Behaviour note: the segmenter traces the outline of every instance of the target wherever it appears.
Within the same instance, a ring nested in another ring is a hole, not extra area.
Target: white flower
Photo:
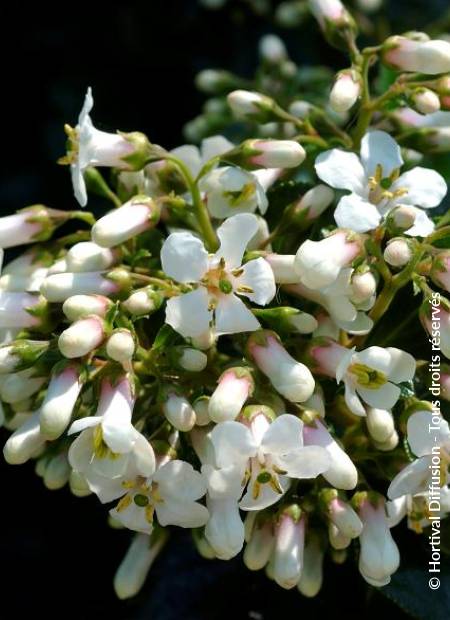
[[[83,173],[90,166],[107,166],[123,168],[129,168],[123,158],[132,153],[134,149],[132,144],[119,134],[108,133],[96,129],[93,125],[89,114],[93,107],[93,100],[91,88],[88,88],[83,106],[78,119],[78,123],[75,129],[68,128],[71,145],[68,157],[68,164],[70,162],[73,187],[75,196],[81,206],[85,206],[87,202],[87,194]]]
[[[439,449],[439,458],[442,471],[446,472],[450,459],[450,431],[448,423],[444,418],[440,418],[439,424],[436,424],[435,417],[430,411],[418,411],[411,415],[407,423],[407,434],[408,442],[412,451],[418,458],[401,470],[392,481],[388,490],[388,496],[391,500],[396,499],[404,495],[413,495],[427,491],[432,475],[432,467],[433,457]],[[442,476],[445,482],[445,475]]]
[[[239,505],[242,510],[260,510],[273,504],[281,498],[290,486],[290,478],[315,478],[329,467],[329,458],[324,449],[316,446],[304,447],[302,434],[303,423],[293,415],[283,414],[270,423],[265,414],[257,413],[250,422],[250,427],[235,421],[226,421],[215,426],[211,433],[211,441],[214,447],[216,461],[219,468],[225,468],[240,464],[247,470],[249,479],[246,491]]]
[[[209,517],[208,509],[196,501],[205,495],[206,485],[201,474],[193,469],[192,465],[180,460],[174,460],[166,463],[160,467],[152,477],[147,479],[139,477],[126,483],[122,486],[122,493],[126,493],[115,508],[110,511],[111,516],[130,529],[140,532],[150,534],[153,528],[153,520],[155,511],[160,525],[175,525],[186,528],[196,528],[205,525]]]
[[[335,219],[339,227],[349,228],[358,232],[364,232],[375,229],[384,217],[394,208],[401,205],[410,205],[427,209],[435,207],[441,202],[447,191],[446,183],[440,174],[433,170],[420,167],[416,167],[400,175],[400,169],[403,163],[399,145],[384,131],[372,130],[362,138],[360,158],[354,153],[333,149],[320,154],[316,160],[316,170],[318,177],[333,187],[350,191],[352,193],[341,198],[335,212]],[[418,211],[413,229],[406,230],[406,234],[417,236],[426,236],[433,227],[432,222],[425,213]]]
[[[169,152],[173,155],[185,163],[194,178],[196,178],[204,165],[214,157],[221,155],[234,148],[234,144],[221,135],[215,135],[202,140],[200,148],[190,144],[179,146]]]
[[[163,269],[166,275],[181,283],[197,284],[197,288],[190,292],[169,299],[166,308],[166,322],[184,337],[197,337],[207,332],[214,315],[216,334],[226,334],[253,331],[259,328],[259,323],[252,313],[236,294],[243,295],[257,304],[266,305],[275,296],[275,284],[271,268],[263,258],[250,261],[241,267],[242,258],[247,244],[257,230],[258,224],[255,216],[248,214],[240,214],[226,220],[219,228],[217,234],[221,243],[219,250],[212,256],[208,254],[202,242],[189,232],[173,233],[166,239],[161,251],[161,260]]]
[[[74,422],[69,429],[69,434],[83,431],[72,444],[69,451],[69,460],[72,467],[86,478],[90,488],[103,502],[110,501],[124,494],[123,480],[131,474],[148,477],[155,471],[155,457],[150,443],[132,425],[131,420],[134,401],[129,380],[125,376],[114,385],[107,379],[103,380],[96,416],[82,418]]]
[[[373,408],[390,410],[400,397],[401,391],[397,384],[410,381],[414,378],[416,364],[415,359],[409,354],[399,349],[390,347],[385,348],[374,346],[358,352],[353,349],[348,349],[331,341],[326,346],[313,346],[312,355],[318,364],[318,371],[335,378],[339,384],[342,380],[345,386],[345,401],[350,410],[356,415],[365,416],[366,412],[361,400]]]
[[[361,546],[359,561],[359,569],[361,574],[369,584],[379,587],[388,584],[392,575],[398,568],[400,561],[399,550],[391,535],[386,513],[384,500],[380,497],[375,503],[365,498],[358,507],[358,513],[363,525],[363,529],[359,539]]]
[[[205,194],[205,198],[208,209],[212,216],[221,219],[232,216],[238,213],[253,212],[258,208],[263,215],[267,209],[268,201],[265,192],[256,175],[234,166],[225,166],[216,169],[204,176],[199,185]]]

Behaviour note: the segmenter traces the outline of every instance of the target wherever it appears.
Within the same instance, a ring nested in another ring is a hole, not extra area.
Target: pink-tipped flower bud
[[[272,111],[274,104],[273,100],[266,96],[256,92],[241,90],[234,90],[227,97],[228,103],[232,111],[237,118],[266,122],[270,120],[272,115]]]
[[[356,25],[352,17],[340,0],[309,0],[308,4],[311,12],[318,22],[325,37],[330,44],[341,49],[347,49],[348,45],[347,39],[348,31],[356,31]]]
[[[274,140],[250,140],[244,143],[243,150],[251,152],[249,158],[249,162],[252,166],[264,168],[290,168],[299,166],[305,159],[306,153],[303,147],[297,142],[289,140]]]
[[[218,384],[211,397],[208,409],[209,415],[212,420],[217,423],[229,420],[234,420],[239,414],[247,399],[252,395],[254,387],[254,381],[248,369],[243,367],[237,367],[226,370],[218,380]]]
[[[342,550],[348,548],[351,543],[351,538],[347,536],[333,523],[329,523],[328,532],[329,541],[332,548],[336,550]]]
[[[47,304],[46,300],[39,296],[27,293],[17,292],[4,292],[0,291],[0,328],[38,328],[46,318]]]
[[[53,440],[61,436],[69,425],[73,411],[82,387],[79,367],[75,365],[65,366],[61,371],[57,370],[53,375],[48,386],[46,395],[40,409],[40,430],[42,435],[47,439]]]
[[[350,298],[353,303],[358,304],[362,303],[372,298],[376,292],[377,282],[372,272],[368,270],[363,272],[353,272],[351,279],[351,289],[352,293]]]
[[[421,114],[427,115],[439,111],[441,106],[439,96],[433,91],[427,88],[421,87],[413,90],[413,91],[408,97],[408,103],[414,110]]]
[[[21,402],[37,393],[46,381],[46,377],[34,376],[35,370],[33,367],[25,370],[5,376],[1,382],[0,391],[0,397],[3,402],[12,404]]]
[[[75,295],[67,298],[62,307],[63,312],[69,321],[73,322],[81,318],[91,315],[96,315],[100,317],[105,317],[112,304],[111,300],[104,296],[100,295],[83,295]]]
[[[36,205],[22,210],[16,214],[0,218],[0,248],[8,248],[20,245],[48,239],[54,230],[57,224],[70,216],[69,212],[59,211],[47,208],[43,205]]]
[[[277,584],[286,589],[291,589],[297,585],[301,576],[303,565],[304,542],[305,536],[305,518],[302,514],[298,506],[293,506],[285,510],[280,517],[276,528],[274,549],[273,554],[273,577]]]
[[[123,307],[131,314],[135,316],[139,316],[153,313],[159,309],[163,303],[164,299],[160,292],[156,291],[153,287],[149,286],[135,291],[124,301],[122,303]]]
[[[80,357],[86,355],[101,345],[105,337],[105,331],[104,324],[101,318],[94,315],[76,321],[76,322],[60,334],[58,341],[58,345],[61,352],[65,357],[70,359]]]
[[[265,330],[252,333],[247,344],[248,353],[258,367],[269,379],[273,386],[279,393],[292,402],[304,402],[313,394],[315,384],[313,376],[307,367],[293,358],[282,345],[275,333]]]
[[[383,62],[390,67],[399,71],[416,72],[432,75],[442,73],[446,73],[450,71],[450,43],[443,40],[415,40],[402,36],[391,36],[383,44],[381,57]]]
[[[64,302],[69,298],[76,295],[93,295],[97,293],[107,296],[117,294],[120,289],[119,284],[107,277],[105,272],[85,272],[83,273],[63,273],[50,275],[46,277],[41,286],[41,294],[50,302],[56,303]]]
[[[411,250],[408,242],[400,237],[389,241],[384,251],[384,258],[386,262],[393,267],[402,268],[409,262],[412,256]]]
[[[324,184],[320,184],[307,191],[296,205],[293,214],[293,218],[297,225],[304,227],[306,223],[309,225],[321,215],[330,205],[334,198],[334,190]]]
[[[302,244],[297,252],[294,265],[302,285],[314,290],[329,286],[336,280],[342,268],[349,266],[356,257],[362,255],[363,249],[360,237],[345,230],[339,230],[320,241],[307,240]]]
[[[355,71],[350,69],[339,72],[337,75],[330,94],[330,105],[333,110],[338,113],[342,113],[351,109],[361,95],[361,76]]]
[[[184,397],[172,392],[167,397],[163,404],[163,411],[168,421],[179,431],[188,432],[194,427],[196,420],[196,415],[194,410],[188,400]]]
[[[110,212],[98,220],[94,225],[91,232],[93,241],[100,246],[104,248],[110,248],[118,245],[153,227],[158,223],[160,214],[159,208],[153,200],[147,196],[143,195],[137,195],[122,206]]]
[[[338,492],[334,489],[324,489],[321,493],[320,498],[324,505],[328,518],[338,529],[345,537],[352,539],[359,536],[363,528],[362,523],[357,514],[349,504],[339,497]]]
[[[385,500],[377,494],[371,494],[369,498],[364,492],[354,497],[353,501],[363,525],[363,529],[359,539],[361,547],[359,562],[359,570],[366,581],[371,585],[382,586],[390,582],[391,575],[397,570],[400,560],[398,548],[391,535],[388,523],[385,506]]]
[[[331,435],[323,423],[316,417],[311,424],[305,424],[303,428],[304,445],[311,445],[322,446],[327,452],[330,458],[331,466],[322,475],[330,484],[338,489],[349,490],[355,488],[358,478],[358,471],[350,458]]]

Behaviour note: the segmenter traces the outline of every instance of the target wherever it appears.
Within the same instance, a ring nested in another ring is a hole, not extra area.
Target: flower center
[[[251,470],[254,469],[258,472],[253,482],[252,489],[252,497],[256,500],[260,495],[263,485],[269,484],[273,491],[279,494],[283,494],[283,489],[280,483],[279,476],[287,474],[286,472],[270,462],[270,459],[263,460],[260,456],[258,456],[251,459],[250,468],[246,473],[244,483],[251,478]]]
[[[79,146],[79,137],[78,130],[74,128],[67,124],[64,125],[64,130],[67,136],[66,147],[66,155],[58,159],[58,164],[63,165],[69,165],[76,162],[78,158]]]
[[[233,208],[237,208],[252,198],[255,192],[255,183],[250,182],[244,185],[238,190],[232,190],[223,192],[224,197],[226,198],[229,203],[229,206]]]
[[[133,503],[138,507],[145,511],[145,517],[148,523],[152,524],[154,515],[155,505],[164,501],[159,491],[159,485],[155,482],[149,484],[145,478],[137,476],[136,480],[123,481],[122,486],[126,489],[131,489],[118,503],[116,507],[117,512],[121,512],[127,509]]]
[[[121,455],[112,451],[105,442],[103,438],[103,434],[101,425],[100,424],[95,427],[93,437],[93,450],[94,454],[97,459],[107,459],[114,460],[119,459]]]
[[[388,380],[386,375],[382,372],[369,367],[360,363],[354,363],[349,368],[349,372],[355,377],[358,384],[367,389],[377,389],[386,384]]]
[[[393,170],[389,176],[385,177],[383,175],[383,169],[381,164],[377,164],[374,176],[369,177],[368,183],[369,187],[369,201],[374,204],[378,204],[384,200],[393,200],[394,198],[398,198],[408,193],[407,188],[398,188],[392,191],[391,188],[392,184],[398,179],[400,173],[400,169]]]

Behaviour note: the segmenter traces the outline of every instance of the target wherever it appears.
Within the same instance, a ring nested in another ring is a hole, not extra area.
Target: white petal
[[[102,416],[90,416],[78,419],[73,422],[68,431],[68,435],[74,434],[84,430],[88,428],[93,427],[99,424],[102,420]]]
[[[388,347],[387,350],[390,355],[390,360],[387,372],[390,380],[395,383],[399,383],[412,380],[416,370],[416,362],[413,356],[406,352],[396,348]]]
[[[352,229],[356,232],[366,232],[375,229],[381,220],[381,216],[376,206],[368,202],[356,194],[351,194],[341,198],[334,213],[334,217],[336,222],[339,227]]]
[[[396,142],[390,135],[383,131],[374,130],[366,133],[361,142],[361,160],[367,176],[374,176],[377,165],[381,165],[383,177],[388,177],[392,171],[401,167],[403,162],[399,145]]]
[[[205,273],[208,267],[208,254],[201,240],[197,238],[188,232],[174,232],[165,241],[161,250],[161,260],[163,271],[170,277],[179,282],[187,283],[190,282],[198,282]]]
[[[415,236],[426,237],[431,234],[435,230],[435,226],[434,222],[430,219],[426,213],[420,209],[413,207],[409,207],[415,210],[416,215],[413,226],[405,231],[405,235],[411,236]]]
[[[401,175],[395,182],[390,189],[394,191],[399,188],[406,188],[409,192],[402,196],[400,200],[402,204],[406,204],[426,208],[433,208],[440,204],[447,192],[447,186],[445,180],[439,173],[434,170],[420,167],[415,167]]]
[[[390,528],[395,527],[405,517],[407,513],[408,501],[408,496],[404,495],[399,497],[394,500],[386,502],[386,510],[388,518],[388,524]]]
[[[140,476],[149,477],[154,473],[156,465],[155,464],[155,455],[152,447],[149,441],[140,433],[136,432],[135,442],[133,448],[133,456],[134,464]]]
[[[204,139],[201,144],[201,156],[203,164],[207,162],[214,157],[218,155],[221,155],[233,149],[235,145],[232,143],[223,136],[219,135],[215,135]]]
[[[119,512],[115,509],[110,510],[110,515],[129,529],[147,534],[151,534],[153,528],[153,524],[148,522],[146,518],[146,514],[142,507],[137,506],[133,501],[126,509]]]
[[[264,435],[261,442],[261,447],[265,453],[269,454],[284,455],[294,451],[298,451],[303,445],[303,424],[301,420],[293,415],[289,414],[283,414],[275,419],[270,425]]]
[[[372,407],[383,409],[391,409],[399,399],[401,391],[396,385],[389,382],[377,389],[368,389],[364,388],[359,385],[357,387],[357,391],[363,400]]]
[[[242,213],[233,216],[224,221],[222,225],[217,229],[217,233],[220,243],[220,247],[215,256],[218,258],[224,258],[228,270],[234,268],[241,266],[243,256],[248,243],[258,230],[258,220],[256,216],[248,213]]]
[[[366,412],[364,407],[361,402],[356,392],[349,382],[345,382],[345,401],[350,410],[356,415],[362,417],[366,416]]]
[[[429,429],[434,426],[432,413],[428,411],[417,411],[408,418],[407,425],[407,439],[412,451],[418,458],[427,455],[432,454],[433,447],[441,444],[438,440],[438,431]]]
[[[261,305],[267,305],[274,297],[276,292],[276,288],[273,271],[269,264],[262,258],[250,261],[243,266],[244,273],[236,279],[235,289],[242,285],[249,286],[253,291],[253,293],[241,293],[255,303]]]
[[[166,323],[170,325],[179,333],[185,337],[196,337],[201,335],[209,329],[209,325],[212,318],[212,311],[208,310],[209,299],[207,291],[204,287],[199,287],[198,289],[172,298],[167,301],[166,308]]]
[[[328,470],[331,464],[330,458],[328,453],[323,447],[317,446],[306,446],[301,449],[282,457],[276,457],[276,461],[280,468],[285,471],[287,476],[291,478],[307,479],[314,478]]]
[[[429,467],[431,463],[431,457],[422,457],[406,466],[393,480],[389,486],[387,494],[390,499],[396,499],[404,495],[414,495],[427,489],[431,471]]]
[[[170,525],[175,525],[186,528],[195,528],[200,527],[206,524],[209,518],[209,513],[206,507],[193,501],[182,501],[171,497],[169,501],[165,499],[162,503],[157,503],[155,507],[159,523],[163,526]]]
[[[248,428],[239,422],[231,421],[225,421],[215,426],[211,433],[211,441],[214,447],[217,466],[221,468],[228,467],[246,462],[248,458],[255,455],[257,451],[257,447],[252,434]]]
[[[215,499],[233,498],[236,502],[241,497],[243,489],[242,483],[245,471],[245,464],[238,463],[234,465],[217,469],[210,465],[206,464],[202,466],[201,472],[205,479],[208,486],[208,496]]]
[[[131,451],[136,437],[136,431],[131,423],[128,419],[127,412],[115,409],[109,412],[103,417],[102,426],[103,438],[108,447],[115,453],[127,453]]]
[[[88,199],[86,186],[82,169],[78,162],[76,162],[70,165],[71,178],[75,197],[80,205],[83,207],[87,205]]]
[[[154,481],[158,483],[160,487],[160,492],[163,497],[177,498],[180,502],[196,500],[203,496],[206,492],[206,484],[201,474],[195,470],[189,463],[179,460],[172,460],[159,468],[154,476]]]
[[[240,517],[238,503],[234,500],[226,499],[214,500],[208,497],[207,506],[210,513],[210,518],[205,528],[205,537],[213,548],[218,558],[225,560],[231,559],[241,551],[244,541],[244,526]]]
[[[71,443],[68,454],[68,459],[71,466],[74,470],[83,473],[88,470],[93,457],[93,432],[91,429],[84,431]]]
[[[103,458],[95,457],[92,462],[92,467],[95,473],[101,476],[112,479],[122,477],[127,469],[129,462],[129,454],[115,454],[112,458],[109,454]]]
[[[224,294],[219,298],[215,312],[215,320],[216,332],[218,335],[239,333],[259,330],[260,324],[253,314],[239,298],[233,294]]]
[[[316,158],[315,167],[318,177],[329,185],[335,188],[349,190],[363,196],[366,191],[365,185],[366,185],[364,170],[358,157],[356,154],[336,149],[332,149],[321,154]]]
[[[373,326],[373,320],[363,312],[359,311],[353,321],[346,321],[336,320],[337,324],[342,330],[346,331],[351,334],[356,335],[366,335],[372,330]]]
[[[172,155],[184,162],[188,168],[194,178],[197,176],[201,169],[202,165],[202,161],[198,147],[191,145],[182,145],[170,151]]]

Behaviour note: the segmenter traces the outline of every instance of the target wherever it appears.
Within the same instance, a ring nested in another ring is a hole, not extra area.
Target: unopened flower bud
[[[41,286],[41,293],[48,301],[53,303],[64,302],[69,298],[76,295],[93,295],[97,293],[108,296],[118,293],[120,287],[110,279],[106,277],[105,272],[84,272],[82,273],[67,273],[53,274],[46,277]]]
[[[351,288],[352,292],[350,300],[356,304],[359,304],[370,299],[376,292],[377,283],[374,276],[371,271],[367,271],[363,272],[354,272],[351,279]]]
[[[15,340],[11,343],[0,347],[0,375],[17,372],[29,368],[34,365],[44,352],[48,350],[49,342],[43,341],[25,340]]]
[[[269,34],[262,37],[259,42],[259,53],[262,60],[272,64],[278,64],[287,59],[287,53],[286,48],[282,40],[277,35]]]
[[[300,119],[306,118],[311,111],[313,107],[309,102],[301,100],[294,100],[289,106],[288,110],[290,114]]]
[[[37,329],[44,323],[47,317],[48,310],[46,300],[39,296],[27,293],[13,292],[4,292],[0,291],[0,328],[32,328]]]
[[[100,317],[105,317],[112,304],[111,300],[104,296],[100,295],[75,295],[67,298],[63,304],[62,309],[68,320],[72,322],[90,315],[96,315]]]
[[[94,315],[80,319],[60,334],[58,341],[58,345],[61,352],[64,356],[70,359],[80,357],[86,355],[99,346],[103,342],[105,335],[104,324],[101,318]]]
[[[37,205],[23,209],[16,214],[0,218],[0,248],[9,248],[19,245],[31,243],[48,239],[51,235],[57,225],[70,217],[70,212],[65,212],[47,208],[43,205]]]
[[[387,410],[368,407],[367,410],[367,414],[366,418],[367,428],[372,438],[379,443],[383,443],[387,442],[394,432],[395,429],[393,417],[391,412]]]
[[[377,450],[387,452],[394,450],[398,446],[399,440],[399,436],[395,429],[385,442],[378,442],[374,440],[374,444]]]
[[[45,441],[40,432],[39,421],[39,411],[37,411],[25,421],[23,425],[18,428],[9,438],[5,444],[3,452],[5,460],[11,465],[22,464],[29,460],[35,452],[44,445]]]
[[[450,43],[443,40],[415,40],[402,36],[391,36],[383,43],[381,57],[383,62],[390,67],[399,71],[416,72],[432,75],[443,73],[450,71]]]
[[[399,238],[397,239],[393,239],[389,242],[384,251],[384,258],[387,263],[392,266],[400,268],[405,266],[410,260],[412,256],[411,250],[407,241],[403,239]]]
[[[141,589],[151,567],[168,538],[168,533],[162,529],[158,529],[149,536],[143,533],[136,534],[114,577],[114,589],[119,599],[123,600],[135,596]]]
[[[116,263],[118,256],[118,252],[110,249],[101,247],[92,242],[81,242],[74,245],[67,253],[66,258],[67,271],[72,272],[90,272],[106,270]]]
[[[315,382],[312,375],[307,367],[294,359],[284,348],[274,332],[263,330],[252,333],[248,341],[247,346],[249,354],[259,368],[269,379],[276,390],[291,402],[304,402],[313,394]]]
[[[306,224],[310,224],[318,218],[330,205],[334,198],[334,192],[330,187],[320,184],[307,191],[301,199],[295,206],[293,214],[293,218],[297,225],[303,228]]]
[[[299,166],[305,159],[306,153],[302,146],[297,142],[290,140],[277,140],[273,139],[259,140],[252,139],[246,141],[241,145],[226,155],[227,162],[234,162],[244,167],[257,168],[266,168],[270,169],[279,168],[291,168]]]
[[[419,113],[425,115],[437,112],[440,108],[440,99],[436,93],[428,88],[421,87],[416,89],[408,96],[408,102],[411,107]]]
[[[194,401],[193,406],[195,412],[196,418],[196,426],[207,426],[211,421],[209,414],[209,402],[210,398],[206,396],[202,396]]]
[[[343,533],[334,523],[330,523],[328,530],[329,541],[333,549],[340,550],[348,548],[351,543],[351,538]]]
[[[356,538],[360,535],[363,527],[361,521],[356,513],[350,505],[339,497],[337,491],[330,489],[324,489],[321,493],[321,500],[324,504],[328,518],[338,529],[344,536],[351,539]]]
[[[294,265],[300,280],[305,286],[313,290],[325,287],[333,283],[338,276],[342,268],[350,265],[354,259],[362,253],[362,244],[360,239],[357,235],[351,234],[347,231],[338,229],[335,233],[320,241],[307,240],[302,244],[297,252]]]
[[[324,447],[330,458],[331,466],[322,475],[329,483],[338,489],[349,490],[355,488],[358,478],[358,471],[350,458],[331,435],[323,423],[316,417],[312,424],[305,424],[303,428],[303,436],[305,445],[315,445]]]
[[[85,497],[91,495],[92,493],[86,480],[82,474],[74,470],[71,470],[69,478],[69,484],[71,493],[77,497]]]
[[[167,419],[177,430],[186,432],[192,429],[195,424],[196,420],[195,412],[188,400],[184,397],[173,392],[168,394],[167,398],[163,404],[163,410]]]
[[[447,291],[450,291],[450,250],[444,250],[435,255],[430,273],[430,277],[435,284]]]
[[[210,95],[218,95],[227,93],[238,85],[239,79],[228,71],[215,69],[205,69],[196,74],[195,81],[196,87],[203,92]]]
[[[299,311],[299,312],[289,317],[288,321],[294,328],[298,333],[303,334],[309,334],[313,332],[318,327],[318,323],[314,316],[308,313]]]
[[[417,216],[417,212],[412,206],[402,205],[392,210],[388,215],[386,221],[387,227],[395,234],[409,230],[414,224]]]
[[[266,96],[256,92],[241,90],[235,90],[229,94],[227,98],[229,106],[236,117],[244,119],[257,121],[262,123],[267,122],[272,119],[272,111],[274,104],[273,100]]]
[[[47,463],[43,477],[44,485],[50,490],[57,490],[63,488],[69,481],[71,469],[67,457],[67,453],[61,453],[49,459]]]
[[[273,551],[274,543],[273,526],[270,519],[260,524],[256,523],[252,530],[251,534],[244,551],[243,558],[244,563],[248,569],[253,571],[260,570],[265,567],[269,560]]]
[[[352,17],[340,0],[309,0],[308,4],[311,12],[317,20],[328,42],[332,45],[342,49],[347,49],[346,32],[356,30],[356,25]]]
[[[33,367],[25,370],[8,375],[4,377],[0,387],[0,394],[1,400],[7,403],[16,403],[28,398],[38,392],[47,379],[45,377],[33,376],[35,371]]]
[[[131,332],[127,329],[116,329],[108,339],[106,345],[106,351],[108,356],[115,361],[123,365],[126,370],[131,370],[131,363],[135,350],[135,342]]]
[[[206,367],[208,359],[205,353],[196,349],[187,347],[183,347],[176,350],[177,360],[178,365],[185,370],[191,372],[201,372]]]
[[[254,381],[248,369],[241,367],[237,367],[226,370],[218,380],[218,384],[211,397],[208,409],[209,415],[212,420],[217,423],[228,420],[234,420],[239,414],[247,399],[252,395],[254,387]]]
[[[93,241],[100,246],[106,248],[110,248],[118,245],[151,228],[158,223],[160,212],[159,208],[153,200],[147,196],[139,194],[120,207],[110,212],[98,220],[94,225],[91,232]]]
[[[82,382],[80,376],[80,369],[75,365],[69,365],[60,370],[57,369],[53,375],[48,386],[46,395],[40,409],[40,426],[41,434],[47,439],[53,440],[61,436],[68,426],[70,422],[74,408],[82,387]]]
[[[298,584],[298,590],[305,596],[309,598],[315,597],[321,589],[323,577],[324,546],[319,535],[313,530],[308,529],[307,533],[303,559],[303,568],[300,580]]]
[[[303,566],[303,561],[305,530],[305,519],[298,507],[291,507],[282,514],[277,525],[275,535],[275,541],[273,555],[273,578],[280,586],[286,589],[290,589],[296,586],[300,579]]]
[[[162,295],[152,287],[150,286],[141,289],[135,290],[126,300],[122,302],[123,307],[132,315],[139,316],[152,313],[158,310],[161,306],[164,299]]]
[[[358,99],[361,93],[361,76],[355,71],[350,69],[339,72],[337,75],[330,94],[330,104],[332,109],[336,112],[340,113],[345,112],[351,109]]]

